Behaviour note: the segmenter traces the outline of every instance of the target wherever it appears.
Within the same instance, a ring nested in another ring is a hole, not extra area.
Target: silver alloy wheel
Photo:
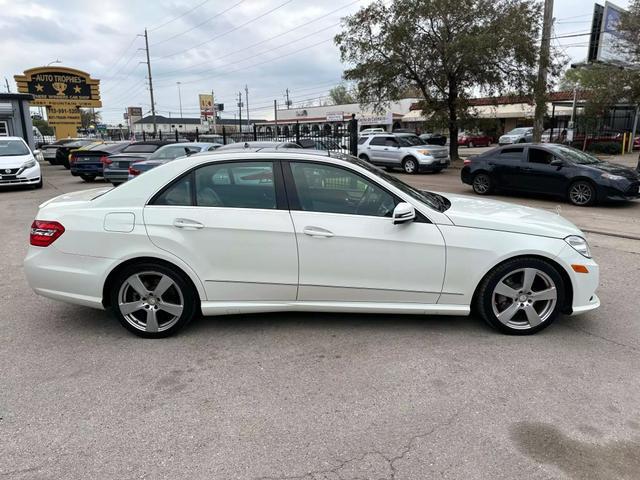
[[[591,202],[593,195],[593,189],[587,184],[583,182],[579,182],[571,186],[569,193],[570,199],[574,204],[579,205],[585,205]]]
[[[483,194],[488,192],[490,188],[490,178],[485,174],[479,174],[474,177],[473,182],[473,187],[476,192],[480,194]]]
[[[416,166],[416,162],[412,159],[408,159],[404,161],[403,167],[405,172],[410,174],[415,172],[417,167]]]
[[[165,274],[154,271],[145,271],[131,275],[121,286],[118,295],[118,309],[128,323],[138,330],[153,333],[162,332],[172,327],[179,319],[184,309],[184,297],[180,288],[172,278]]]
[[[509,328],[523,330],[534,328],[546,321],[552,314],[557,302],[558,293],[555,283],[547,273],[535,268],[522,268],[511,272],[504,276],[495,286],[492,295],[492,303],[493,313],[500,322]]]

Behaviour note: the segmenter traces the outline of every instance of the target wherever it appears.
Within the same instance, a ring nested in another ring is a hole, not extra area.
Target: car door
[[[563,166],[553,166],[549,164],[556,158],[553,153],[543,148],[531,146],[526,149],[526,161],[523,165],[521,174],[518,177],[518,181],[517,185],[519,189],[527,191],[543,193],[564,194],[568,185],[563,171],[562,173]]]
[[[292,221],[286,203],[280,166],[278,162],[263,161],[255,162],[214,162],[201,166],[178,179],[154,197],[144,210],[144,219],[149,237],[156,246],[179,257],[194,269],[204,284],[208,301],[291,301],[296,299],[298,276],[297,246]]]
[[[388,152],[388,148],[386,145],[386,137],[382,136],[373,136],[365,147],[365,153],[369,158],[370,162],[375,164],[384,165],[388,164],[388,156],[385,154]]]
[[[517,189],[520,179],[521,169],[523,165],[525,148],[520,146],[504,147],[491,156],[488,160],[488,164],[492,171],[492,177],[497,187]]]
[[[436,303],[441,293],[445,267],[445,247],[443,237],[436,226],[420,215],[417,221],[401,225],[394,225],[390,217],[394,207],[400,200],[376,182],[346,167],[313,161],[300,160],[283,163],[291,212],[297,239],[299,260],[299,281],[298,300],[307,301],[392,303],[397,302]]]

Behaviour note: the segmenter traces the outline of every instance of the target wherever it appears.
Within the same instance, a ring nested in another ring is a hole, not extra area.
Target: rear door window
[[[499,153],[499,158],[505,160],[516,160],[520,161],[523,159],[524,151],[524,147],[513,147],[511,148],[506,148],[502,149]]]

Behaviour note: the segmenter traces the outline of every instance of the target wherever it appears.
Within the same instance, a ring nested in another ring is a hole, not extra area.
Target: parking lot
[[[0,191],[3,254],[0,266],[0,477],[13,479],[160,478],[222,479],[531,479],[634,479],[640,471],[640,315],[640,202],[581,208],[554,199],[517,197],[504,194],[494,198],[559,211],[587,231],[594,255],[601,266],[600,309],[578,317],[564,317],[538,335],[514,338],[494,333],[477,318],[293,313],[230,316],[198,319],[176,337],[147,341],[129,334],[108,313],[56,302],[35,295],[27,286],[21,266],[28,244],[28,232],[39,203],[53,196],[94,186],[70,176],[63,168],[44,165],[44,189]],[[460,183],[458,169],[438,174],[401,177],[423,188],[472,195],[471,188]]]

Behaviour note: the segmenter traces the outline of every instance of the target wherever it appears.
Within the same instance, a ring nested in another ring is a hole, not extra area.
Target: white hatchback
[[[29,185],[35,188],[41,188],[43,184],[39,164],[29,147],[21,137],[0,137],[0,188],[6,186]]]
[[[282,311],[359,312],[466,315],[473,309],[492,326],[506,333],[529,334],[545,328],[561,313],[577,314],[597,308],[598,267],[580,230],[562,217],[539,210],[493,201],[417,190],[366,162],[344,154],[295,150],[249,151],[200,154],[158,167],[116,189],[97,189],[62,195],[42,204],[31,229],[31,244],[24,265],[29,284],[39,295],[96,308],[111,308],[124,327],[143,337],[164,337],[178,330],[198,314],[211,315]]]

